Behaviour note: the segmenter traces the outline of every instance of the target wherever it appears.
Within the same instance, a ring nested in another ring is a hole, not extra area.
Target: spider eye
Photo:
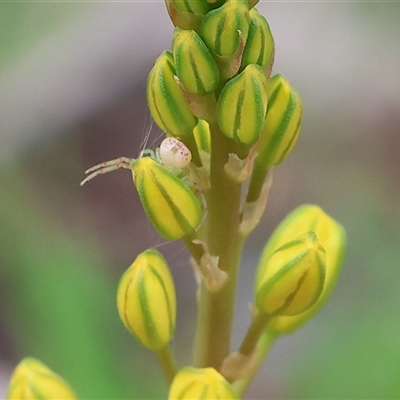
[[[192,154],[187,146],[177,138],[170,137],[166,138],[161,142],[159,150],[162,163],[167,167],[174,168],[183,168],[187,167],[190,163],[192,158]]]

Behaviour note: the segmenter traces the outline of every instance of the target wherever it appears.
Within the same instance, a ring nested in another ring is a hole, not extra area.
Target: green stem
[[[246,377],[246,378],[236,381],[232,384],[236,392],[239,396],[241,398],[247,390],[252,382],[260,367],[263,362],[268,354],[277,337],[275,334],[271,334],[268,330],[265,330],[258,341],[254,361],[251,366],[250,370]]]
[[[210,177],[211,187],[207,195],[208,214],[207,227],[207,236],[206,240],[211,255],[219,257],[219,268],[228,273],[228,278],[221,290],[217,292],[211,292],[201,283],[198,307],[195,353],[195,365],[199,367],[211,366],[218,369],[225,357],[229,354],[231,333],[232,328],[239,263],[243,244],[243,240],[238,231],[240,220],[240,198],[241,186],[227,178],[223,169],[228,159],[228,154],[231,150],[232,142],[221,133],[216,125],[210,126],[212,137],[212,143]]]
[[[169,385],[172,383],[173,379],[176,374],[177,370],[172,352],[169,344],[168,344],[162,348],[158,351],[156,353],[160,364],[167,382]]]
[[[181,239],[192,256],[195,261],[199,264],[204,253],[204,250],[202,246],[193,242],[194,240],[198,239],[198,237],[196,233],[192,233],[192,234],[186,236]]]
[[[253,202],[257,200],[259,196],[266,176],[267,176],[268,170],[260,167],[255,162],[254,165],[252,175],[250,180],[249,187],[247,195],[246,200],[247,203]]]
[[[253,320],[239,349],[239,353],[246,355],[250,355],[253,351],[257,344],[267,325],[271,318],[268,314],[262,313],[258,313]]]

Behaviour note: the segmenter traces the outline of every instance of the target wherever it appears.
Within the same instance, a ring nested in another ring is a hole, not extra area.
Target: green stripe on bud
[[[283,76],[278,74],[271,78],[267,85],[268,107],[265,122],[264,129],[261,135],[256,162],[261,168],[266,169],[279,164],[289,155],[297,141],[299,135],[301,124],[303,107],[301,99],[297,92],[292,88],[287,80]]]
[[[199,119],[198,123],[194,129],[193,132],[196,143],[199,150],[208,153],[212,152],[211,151],[211,137],[209,124],[205,120]]]
[[[56,399],[75,400],[77,397],[69,386],[60,376],[56,374],[41,362],[33,358],[25,358],[16,367],[11,377],[7,394],[7,400],[51,400]]]
[[[280,316],[273,319],[269,325],[269,329],[277,334],[283,334],[292,332],[300,327],[314,315],[328,299],[336,285],[344,259],[347,242],[346,232],[342,226],[335,220],[328,215],[319,207],[315,205],[302,205],[291,212],[279,225],[274,231],[264,249],[260,263],[266,262],[277,249],[289,241],[306,232],[311,231],[315,232],[316,236],[325,251],[326,276],[323,291],[317,302],[307,311],[297,316]]]
[[[262,258],[259,262],[255,291],[257,309],[269,315],[282,315],[293,316],[304,312],[315,304],[322,292],[325,278],[325,253],[314,232],[309,232],[277,249],[268,259]]]
[[[236,52],[240,45],[240,40],[246,41],[250,21],[249,10],[249,5],[247,0],[227,0],[222,6],[207,13],[203,19],[200,28],[200,34],[210,50],[220,56],[231,56]]]
[[[275,51],[274,40],[269,26],[267,20],[254,8],[250,10],[250,16],[251,20],[249,28],[248,35],[242,59],[242,69],[246,67],[249,64],[256,64],[266,70],[268,77],[272,66]]]
[[[169,240],[176,240],[193,232],[200,223],[203,215],[200,201],[190,187],[168,169],[150,157],[142,157],[135,162],[132,166],[132,170],[134,182],[144,209],[149,219],[161,236]]]
[[[245,144],[252,144],[256,142],[263,129],[267,104],[266,79],[260,67],[254,64],[250,64],[241,73],[227,82],[223,88],[220,94],[217,105],[217,115],[219,127],[224,135],[235,140]]]
[[[202,399],[229,400],[239,400],[239,398],[228,381],[218,372],[213,368],[199,368],[188,367],[181,369],[176,375],[169,390],[168,400]]]
[[[197,123],[197,119],[192,113],[187,98],[182,89],[176,80],[176,73],[174,61],[172,53],[164,51],[157,59],[155,64],[148,76],[147,89],[147,95],[150,112],[154,120],[159,127],[169,135],[183,138],[187,135],[192,134],[193,129]]]
[[[119,315],[123,323],[142,345],[154,351],[160,350],[170,341],[174,333],[176,318],[176,299],[173,281],[167,264],[161,253],[154,249],[148,249],[139,255],[121,277],[117,292],[117,306]]]
[[[218,68],[208,48],[198,34],[193,30],[183,30],[176,27],[173,42],[173,54],[175,62],[176,74],[189,92],[203,95],[216,90],[219,84],[220,77]]]
[[[209,8],[209,3],[205,0],[165,0],[166,6],[171,19],[174,25],[183,29],[197,29],[199,26],[204,15],[208,12]]]

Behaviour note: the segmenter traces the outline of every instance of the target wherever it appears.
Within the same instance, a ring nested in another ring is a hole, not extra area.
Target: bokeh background
[[[153,354],[139,347],[119,322],[115,307],[115,292],[119,277],[139,252],[151,245],[159,247],[169,261],[177,284],[179,312],[177,335],[173,343],[180,365],[189,365],[195,314],[195,284],[186,253],[181,243],[164,243],[145,219],[127,170],[100,177],[81,189],[79,185],[85,169],[94,164],[121,156],[137,156],[148,131],[148,145],[155,147],[160,140],[160,131],[152,124],[146,104],[145,85],[147,74],[161,50],[169,49],[173,28],[162,1],[98,2],[4,2],[0,4],[0,398],[4,398],[8,379],[16,363],[25,356],[37,357],[70,382],[81,399],[165,399],[166,386]],[[247,304],[252,301],[253,276],[259,253],[272,230],[289,211],[303,203],[317,203],[346,227],[350,243],[341,279],[330,301],[317,316],[297,333],[278,339],[246,399],[400,399],[400,4],[395,2],[260,2],[258,7],[268,20],[276,41],[276,60],[273,73],[283,73],[300,93],[304,103],[304,121],[300,141],[289,159],[278,168],[265,217],[247,242],[240,283],[233,346],[237,346],[250,320]]]

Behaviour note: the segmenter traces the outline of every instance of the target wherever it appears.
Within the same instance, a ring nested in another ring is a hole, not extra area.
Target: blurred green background
[[[119,277],[140,251],[157,244],[170,263],[177,285],[179,314],[177,336],[173,343],[180,365],[188,365],[195,310],[195,282],[182,244],[162,241],[144,217],[128,172],[121,171],[99,178],[82,188],[78,187],[85,169],[94,164],[121,156],[136,156],[151,122],[145,100],[146,75],[162,49],[169,49],[173,29],[162,2],[0,3],[0,398],[4,397],[10,373],[18,361],[25,356],[37,357],[72,384],[81,399],[165,399],[166,387],[154,356],[137,345],[116,317],[115,292]],[[296,333],[279,339],[246,398],[255,399],[400,399],[400,66],[400,4],[393,2],[261,2],[258,7],[268,20],[276,41],[275,73],[283,73],[304,98],[304,121],[300,141],[290,158],[278,168],[266,214],[246,246],[240,283],[233,346],[237,346],[250,320],[247,305],[251,301],[254,270],[263,245],[276,224],[299,203],[317,203],[347,228],[349,243],[348,254],[337,290],[318,316]],[[149,145],[155,146],[160,139],[158,128],[152,127]]]

